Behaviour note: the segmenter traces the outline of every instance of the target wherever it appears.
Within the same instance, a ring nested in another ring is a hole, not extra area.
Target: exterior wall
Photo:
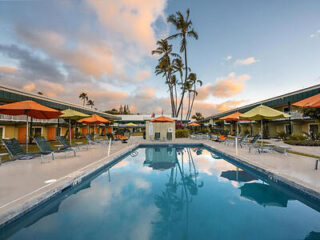
[[[146,124],[146,140],[154,140],[156,131],[157,132],[160,132],[160,140],[167,140],[167,133],[169,128],[172,128],[172,140],[175,140],[175,122],[152,122],[153,129],[152,134],[152,135],[149,134],[150,122],[151,121],[147,121]]]

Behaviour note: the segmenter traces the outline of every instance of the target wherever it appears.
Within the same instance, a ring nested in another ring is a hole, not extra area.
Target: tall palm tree
[[[158,41],[157,42],[158,47],[156,49],[152,51],[152,55],[156,54],[161,56],[159,60],[159,64],[156,68],[156,74],[164,74],[162,75],[166,77],[166,84],[168,85],[169,89],[171,102],[172,112],[172,116],[173,118],[176,114],[176,107],[174,99],[173,88],[173,86],[171,82],[171,78],[172,68],[171,57],[180,58],[180,56],[176,53],[172,52],[172,45],[170,45],[166,39],[162,39]]]
[[[84,107],[87,100],[88,102],[88,97],[87,93],[83,92],[79,95],[79,98],[83,101],[83,105]]]
[[[196,31],[192,28],[192,22],[189,18],[190,12],[189,8],[188,10],[187,8],[186,15],[185,17],[179,10],[174,16],[174,14],[170,15],[167,20],[168,22],[173,24],[178,32],[168,37],[167,39],[172,39],[181,38],[180,49],[180,53],[184,52],[185,73],[185,77],[183,85],[187,80],[189,67],[188,69],[187,52],[187,37],[198,39],[198,35]],[[182,94],[181,98],[181,102],[183,102],[185,91],[183,91]],[[178,113],[180,111],[181,105],[180,105],[178,109]]]
[[[189,109],[189,110],[187,114],[187,120],[189,120],[192,112],[194,102],[195,98],[195,96],[199,93],[196,91],[197,87],[197,82],[201,87],[202,85],[202,81],[198,79],[197,80],[197,75],[194,73],[190,73],[188,78],[191,83],[192,87],[193,87],[193,91],[191,92],[193,92],[191,104],[188,109]]]
[[[91,107],[91,109],[94,105],[94,101],[90,99],[90,100],[87,101],[87,105]]]

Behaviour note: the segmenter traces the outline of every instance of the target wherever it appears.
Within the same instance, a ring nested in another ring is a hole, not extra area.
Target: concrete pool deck
[[[89,150],[83,149],[77,152],[77,157],[73,157],[72,153],[65,159],[64,154],[58,155],[54,161],[49,161],[50,157],[47,155],[48,162],[42,164],[40,158],[31,160],[15,161],[5,163],[0,166],[0,225],[14,218],[28,209],[55,194],[74,182],[78,178],[83,176],[96,170],[141,144],[159,144],[159,142],[149,142],[144,140],[140,137],[131,137],[127,145],[117,142],[111,146],[110,156],[107,156],[108,146],[99,144],[91,146]],[[320,194],[320,171],[314,171],[315,159],[288,153],[287,156],[274,152],[258,154],[254,150],[250,154],[247,148],[240,149],[237,156],[234,147],[219,143],[207,140],[181,139],[176,139],[175,141],[164,143],[165,144],[179,143],[182,144],[203,144],[235,157],[245,162],[262,169],[312,190]]]

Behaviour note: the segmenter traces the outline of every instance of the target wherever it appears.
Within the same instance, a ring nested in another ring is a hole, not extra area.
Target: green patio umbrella
[[[274,119],[287,118],[291,117],[290,115],[280,111],[274,109],[264,105],[260,105],[248,111],[239,116],[239,119],[259,120],[261,121],[261,147],[263,143],[263,120],[265,119],[270,120]]]
[[[72,141],[71,136],[71,120],[78,120],[87,117],[89,117],[89,115],[82,113],[71,109],[67,109],[62,111],[61,110],[62,114],[59,118],[65,119],[69,121],[69,134],[70,146]]]
[[[260,205],[264,206],[268,206],[287,207],[288,200],[294,200],[291,198],[285,193],[269,185],[261,183],[246,183],[241,187],[240,188],[241,192],[241,196],[251,200],[254,201]]]

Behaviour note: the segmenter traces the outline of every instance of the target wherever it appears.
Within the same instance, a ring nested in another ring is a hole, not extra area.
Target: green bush
[[[307,139],[307,138],[308,137],[303,134],[295,134],[290,136],[289,135],[288,140],[294,140],[303,141]]]
[[[283,140],[287,139],[288,135],[288,134],[283,131],[279,131],[281,132],[277,132],[277,137],[278,137]]]
[[[245,129],[244,131],[244,135],[250,135],[250,133],[248,129]]]
[[[176,130],[175,134],[176,138],[188,138],[189,136],[189,130],[187,129],[176,129]]]
[[[289,139],[291,140],[285,140],[284,142],[291,145],[306,146],[320,146],[320,141],[308,140],[293,140]]]

